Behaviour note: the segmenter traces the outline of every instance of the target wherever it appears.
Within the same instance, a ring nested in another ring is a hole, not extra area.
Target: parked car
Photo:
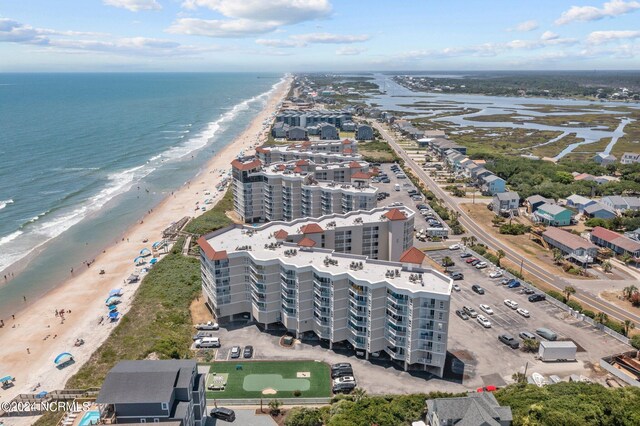
[[[511,280],[507,286],[509,288],[515,288],[520,287],[521,284],[520,281],[516,280]]]
[[[222,407],[218,407],[211,410],[210,415],[211,417],[229,422],[231,422],[235,421],[236,416],[234,410],[228,408]]]
[[[219,325],[212,321],[208,321],[210,322],[195,325],[196,330],[217,330],[219,329]]]
[[[241,350],[240,346],[233,346],[230,353],[230,357],[234,359],[240,357],[240,354]]]
[[[499,278],[503,276],[503,272],[498,270],[496,271],[492,271],[489,275],[490,278]]]
[[[332,369],[331,371],[331,375],[332,379],[345,376],[353,376],[353,369],[350,367],[343,367],[345,368],[336,369]]]
[[[206,338],[199,339],[195,341],[195,347],[198,348],[207,348],[220,347],[221,345],[220,339],[217,337],[204,337]]]
[[[346,382],[348,383],[339,383],[334,385],[332,389],[332,390],[334,394],[341,393],[350,393],[356,386],[356,384],[351,382]]]
[[[350,382],[355,384],[356,382],[355,377],[351,376],[341,376],[343,377],[339,377],[334,380],[334,384],[344,383],[348,383]]]
[[[253,354],[253,346],[249,345],[246,345],[243,352],[243,357],[246,358],[252,358]]]
[[[491,323],[487,318],[482,315],[478,315],[476,319],[478,323],[479,323],[485,328],[489,328],[491,327]]]
[[[460,258],[467,258],[472,257],[472,254],[470,253],[465,252],[460,255]]]
[[[524,294],[530,295],[535,294],[535,290],[531,289],[533,288],[526,287],[525,289],[524,287]]]
[[[467,314],[472,318],[476,318],[478,314],[477,313],[472,307],[464,306],[463,307],[463,311]]]
[[[488,266],[486,262],[482,261],[478,263],[475,266],[476,269],[483,269],[487,267]]]
[[[522,308],[518,308],[516,311],[517,313],[526,318],[529,318],[530,316],[530,314],[528,310]]]
[[[519,337],[523,339],[524,340],[536,340],[537,338],[534,334],[527,331],[523,331],[519,333]]]
[[[456,310],[455,312],[461,319],[465,320],[465,321],[469,319],[469,316],[462,310]]]
[[[467,260],[465,262],[468,264],[470,264],[475,261],[477,261],[479,260],[473,257],[469,257],[471,258],[467,258]]]
[[[553,341],[557,340],[557,334],[553,331],[547,328],[542,327],[537,329],[536,328],[536,333],[541,336],[548,340]]]
[[[207,337],[213,337],[213,333],[212,332],[200,331],[199,332],[192,336],[193,341]]]
[[[457,284],[453,284],[452,287],[454,291],[459,291],[457,292],[461,291],[461,287]]]
[[[508,334],[501,334],[497,337],[501,342],[510,347],[513,349],[518,349],[519,347],[519,343],[517,339],[512,336]]]
[[[528,297],[529,302],[537,302],[546,300],[546,295],[538,293],[539,294],[533,294]]]
[[[494,312],[493,311],[489,305],[485,304],[480,304],[479,306],[481,310],[485,312],[485,313],[489,315],[493,315]]]
[[[449,250],[458,250],[462,247],[458,244],[454,244],[450,246],[449,245]]]
[[[504,304],[510,308],[515,310],[518,309],[518,303],[514,301],[509,299],[505,299],[504,302]]]
[[[504,278],[506,279],[501,280],[499,284],[502,285],[506,285],[508,284],[510,280],[508,278]]]
[[[482,262],[478,259],[476,259],[471,262],[470,261],[470,265],[475,267],[477,265],[481,263]]]
[[[472,285],[472,290],[478,294],[482,295],[486,293],[485,292],[484,289],[480,286],[476,284]]]
[[[454,281],[457,280],[462,280],[464,279],[464,275],[460,272],[454,272],[450,274],[450,276]]]

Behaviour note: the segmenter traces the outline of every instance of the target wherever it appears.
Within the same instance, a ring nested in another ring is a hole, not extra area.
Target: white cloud
[[[559,35],[551,31],[545,31],[541,36],[541,40],[549,41],[550,40],[555,40],[559,39]]]
[[[612,17],[629,13],[640,8],[640,2],[636,1],[612,0],[603,4],[602,8],[598,8],[593,6],[573,6],[562,14],[555,22],[558,25],[562,25],[576,21],[590,21],[599,20],[608,17]]]
[[[591,44],[604,44],[610,42],[622,40],[628,40],[633,39],[640,38],[640,31],[596,31],[589,34],[587,38],[587,42]]]
[[[335,53],[340,56],[349,56],[358,55],[361,53],[365,52],[366,50],[365,48],[351,47],[343,47],[338,49],[337,49]]]
[[[300,42],[292,40],[274,39],[256,39],[256,43],[264,46],[282,48],[286,48],[301,47]]]
[[[226,19],[207,20],[203,19],[179,19],[170,26],[166,31],[173,33],[200,35],[212,37],[243,37],[277,31],[279,27],[327,17],[331,12],[331,6],[328,0],[207,0],[185,0],[182,4],[183,8],[192,10],[200,8],[207,8],[223,15]]]
[[[278,23],[266,22],[260,23],[245,19],[231,20],[209,20],[193,18],[181,18],[174,22],[170,27],[166,29],[166,33],[195,35],[219,38],[236,38],[253,36],[270,32],[277,28]]]
[[[514,32],[512,31],[523,32],[528,32],[537,29],[539,26],[537,21],[535,20],[530,20],[519,23],[516,26],[512,28],[508,28],[507,31]]]
[[[368,35],[344,35],[328,33],[311,33],[307,34],[303,34],[291,36],[292,39],[307,43],[341,44],[347,44],[367,41],[371,37]]]
[[[99,36],[109,38],[105,34],[70,31],[62,31],[37,28],[5,18],[0,18],[0,42],[7,42],[41,46],[51,49],[70,51],[88,51],[119,54],[120,55],[149,56],[177,56],[194,55],[209,51],[219,50],[218,46],[198,47],[185,45],[169,40],[139,37],[111,39],[95,39]],[[91,38],[77,38],[79,37],[93,37]]]
[[[123,8],[133,12],[144,10],[159,10],[163,7],[155,0],[102,0],[105,5],[116,7],[119,8]]]

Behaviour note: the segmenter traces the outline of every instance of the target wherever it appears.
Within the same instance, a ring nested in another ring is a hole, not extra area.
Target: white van
[[[221,346],[220,339],[217,337],[204,337],[206,338],[199,339],[195,341],[195,347],[198,348],[206,348],[219,347]]]
[[[396,192],[397,191],[400,191],[401,189],[400,185],[399,184],[395,184],[394,188]]]

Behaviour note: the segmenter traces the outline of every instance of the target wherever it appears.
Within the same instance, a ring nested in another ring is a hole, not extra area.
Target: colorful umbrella
[[[54,364],[59,365],[65,363],[73,359],[73,355],[67,352],[64,352],[60,354],[54,359]]]

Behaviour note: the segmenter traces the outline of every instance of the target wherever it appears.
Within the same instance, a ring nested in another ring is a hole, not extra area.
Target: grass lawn
[[[210,373],[228,373],[228,379],[225,391],[207,391],[207,398],[257,398],[261,397],[272,398],[293,398],[295,389],[291,389],[294,382],[285,379],[297,379],[297,372],[309,372],[311,376],[307,379],[301,379],[300,386],[309,390],[302,390],[300,397],[328,397],[331,393],[330,369],[326,363],[313,361],[247,361],[240,359],[236,361],[214,362],[210,364]],[[245,390],[245,377],[253,375],[247,382],[247,388],[255,387],[255,382],[260,380],[258,375],[280,375],[285,380],[280,382],[272,377],[265,376],[264,388],[275,388],[278,392],[273,395],[263,395],[261,390]],[[290,390],[276,389],[279,382]],[[242,370],[236,370],[236,365],[242,365]],[[207,385],[211,379],[211,375],[207,379]],[[305,380],[309,382],[301,383]]]

